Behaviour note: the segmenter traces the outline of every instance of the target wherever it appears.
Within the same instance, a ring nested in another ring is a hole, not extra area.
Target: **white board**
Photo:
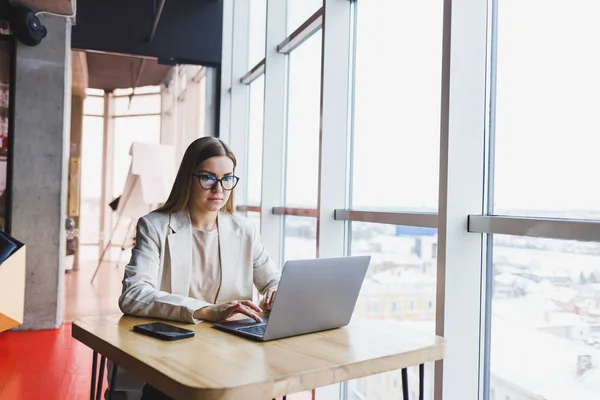
[[[126,180],[125,186],[117,207],[117,214],[119,218],[123,217],[136,219],[148,213],[152,205],[144,202],[143,197],[140,177],[131,173],[131,167],[130,165],[129,173]]]
[[[125,184],[117,210],[117,215],[136,219],[144,215],[157,205],[165,202],[169,195],[175,177],[174,160],[174,151],[173,146],[134,142],[130,150],[132,158]]]
[[[174,147],[166,145],[133,142],[131,151],[132,159],[131,173],[141,178],[141,182],[143,201],[147,204],[156,204],[165,202],[171,190],[175,175],[174,164]]]

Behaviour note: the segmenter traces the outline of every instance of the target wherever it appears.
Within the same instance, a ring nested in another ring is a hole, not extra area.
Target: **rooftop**
[[[492,344],[491,365],[492,375],[536,395],[548,400],[598,400],[600,391],[600,351],[584,344],[558,337],[542,331],[530,329],[517,322],[511,322],[495,316],[492,322]],[[577,373],[577,360],[579,355],[590,355],[595,366],[580,377]]]

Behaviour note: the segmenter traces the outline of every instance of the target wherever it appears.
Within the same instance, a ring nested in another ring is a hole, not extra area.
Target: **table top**
[[[162,321],[166,323],[195,331],[195,337],[176,341],[164,341],[133,332],[133,326],[159,320],[118,315],[82,318],[73,323],[71,336],[175,399],[206,400],[249,399],[267,399],[340,382],[443,359],[445,351],[445,338],[407,329],[392,321],[354,319],[347,327],[266,342],[256,342],[214,329],[210,323],[204,322],[197,325]]]

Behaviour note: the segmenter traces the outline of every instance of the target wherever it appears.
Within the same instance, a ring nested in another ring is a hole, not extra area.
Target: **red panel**
[[[71,337],[71,324],[67,323],[57,330],[22,332],[6,332],[0,335],[0,400],[36,400],[40,399],[55,400],[67,399],[71,400],[88,399],[89,395],[92,359],[92,351]],[[106,389],[106,373],[104,387]]]

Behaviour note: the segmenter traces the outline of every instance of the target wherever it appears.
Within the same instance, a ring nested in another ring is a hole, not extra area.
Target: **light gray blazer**
[[[139,219],[137,226],[136,244],[129,263],[125,268],[122,293],[119,299],[119,306],[123,313],[136,316],[151,317],[193,323],[200,322],[193,318],[193,312],[209,304],[205,302],[188,297],[192,267],[192,225],[187,208],[177,213],[171,214],[153,212]],[[262,295],[269,289],[278,287],[281,272],[262,245],[260,235],[253,222],[236,215],[218,214],[218,226],[221,269],[221,286],[216,303],[234,300],[252,300],[254,284]]]

